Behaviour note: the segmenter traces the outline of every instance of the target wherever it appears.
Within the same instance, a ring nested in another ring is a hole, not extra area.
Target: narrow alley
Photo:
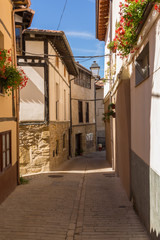
[[[106,162],[105,157],[105,152],[103,151],[79,157],[69,161],[61,166],[57,171],[36,175],[28,176],[29,181],[28,184],[18,186],[14,192],[0,205],[0,240],[63,240],[98,240],[123,239],[147,240],[149,238],[144,228],[141,224],[138,217],[135,213],[122,187],[119,179]]]

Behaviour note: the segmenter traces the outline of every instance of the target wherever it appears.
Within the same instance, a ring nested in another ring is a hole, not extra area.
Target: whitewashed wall
[[[23,88],[20,92],[20,121],[44,121],[44,113],[45,109],[44,102],[45,104],[44,97],[44,68],[42,67],[35,67],[25,66],[27,67],[23,67],[23,69],[29,79],[27,84],[25,88]]]

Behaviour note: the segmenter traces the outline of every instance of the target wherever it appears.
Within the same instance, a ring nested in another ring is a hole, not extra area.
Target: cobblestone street
[[[123,190],[119,179],[105,161],[105,152],[97,152],[84,156],[75,158],[62,165],[57,171],[28,177],[30,182],[25,185],[18,186],[14,192],[0,205],[0,240],[90,240],[108,240],[112,239],[117,240],[119,239],[124,240],[145,240],[149,239],[147,234],[139,219],[133,210],[131,204],[128,200],[126,195]]]

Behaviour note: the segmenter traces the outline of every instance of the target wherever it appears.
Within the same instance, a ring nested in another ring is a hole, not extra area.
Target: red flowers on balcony
[[[12,51],[3,49],[4,50],[0,50],[0,83],[5,93],[10,94],[12,89],[18,89],[20,86],[20,90],[21,89],[26,86],[28,79],[23,70],[21,69],[17,69],[12,63],[11,52]]]
[[[115,38],[108,44],[108,48],[109,48],[113,51],[118,50],[120,55],[122,58],[135,51],[136,49],[133,47],[136,45],[137,39],[137,31],[138,25],[143,23],[143,14],[146,7],[149,2],[154,2],[156,1],[148,0],[125,0],[125,3],[120,2],[119,6],[120,8],[120,13],[119,11],[120,16],[120,20],[117,25],[116,27],[115,34]],[[160,11],[160,7],[156,3],[155,5],[155,11],[156,9],[159,13]],[[160,0],[159,0],[155,2],[160,2]]]

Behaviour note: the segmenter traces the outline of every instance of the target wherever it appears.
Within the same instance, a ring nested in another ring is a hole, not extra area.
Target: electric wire
[[[67,2],[67,0],[66,0],[64,6],[61,16],[59,22],[57,29],[58,30],[60,26],[64,13],[66,8]]]
[[[81,55],[83,56],[74,56],[68,55],[64,56],[66,55],[61,55],[61,58],[75,58],[80,59],[83,58],[81,59],[85,58],[83,59],[87,58],[91,58],[89,59],[95,58],[99,58],[111,55],[109,54],[105,54],[107,55],[101,55],[87,56]],[[53,57],[57,57],[57,55],[53,54],[55,55],[49,54],[38,54],[29,52],[22,50],[23,53],[29,54],[35,56],[40,56]]]

